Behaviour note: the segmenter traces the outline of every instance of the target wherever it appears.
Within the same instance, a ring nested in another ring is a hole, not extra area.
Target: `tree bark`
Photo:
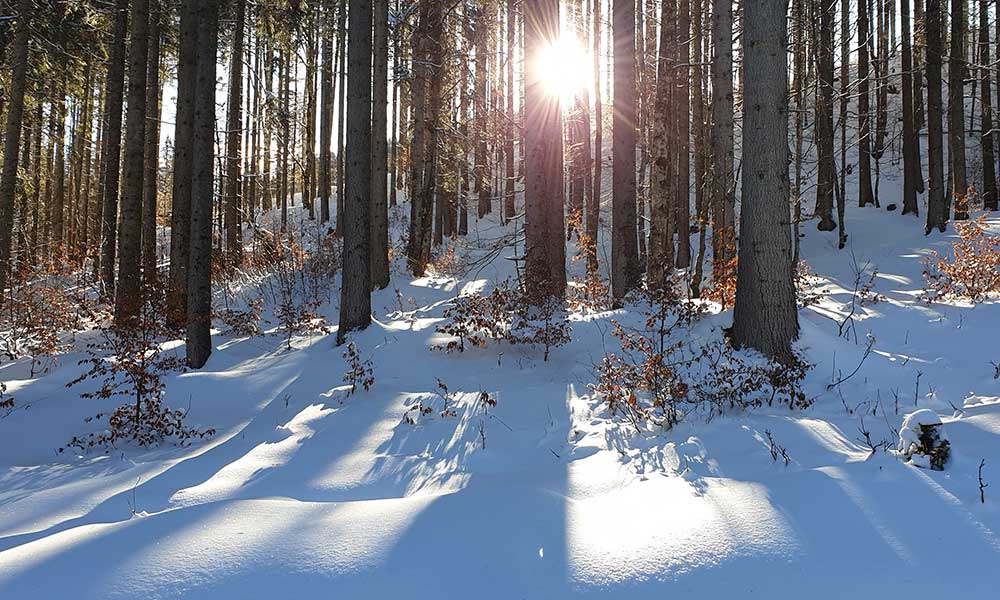
[[[182,325],[188,311],[188,266],[190,259],[192,183],[194,105],[197,87],[198,4],[196,0],[184,0],[181,7],[177,75],[177,102],[174,147],[170,251],[170,275],[171,293],[167,297],[171,308],[168,315],[176,327]]]
[[[349,2],[350,36],[348,42],[347,119],[345,170],[349,174],[346,183],[345,212],[342,219],[344,240],[344,259],[339,326],[337,334],[338,346],[344,342],[349,331],[365,329],[371,323],[371,244],[372,140],[372,26],[373,6],[367,2]],[[384,85],[380,92],[383,97],[386,91]],[[383,172],[382,183],[386,180]]]
[[[143,192],[143,161],[128,157],[141,157],[144,153],[146,128],[146,78],[148,63],[149,1],[145,0],[133,0],[130,15],[130,44],[128,62],[128,90],[124,152],[127,158],[123,166],[120,225],[120,233],[118,241],[118,255],[119,265],[115,299],[115,323],[120,326],[132,323],[138,314],[142,305],[141,276],[140,272]]]
[[[677,29],[679,41],[680,61],[674,111],[678,118],[679,129],[677,139],[678,162],[677,171],[675,225],[677,232],[677,244],[676,265],[680,268],[688,268],[691,262],[690,235],[690,85],[691,78],[690,55],[690,0],[678,0]]]
[[[489,115],[487,102],[488,54],[488,20],[485,2],[476,2],[473,22],[475,43],[475,69],[474,82],[475,116],[474,124],[475,138],[474,168],[475,180],[475,192],[478,198],[477,213],[480,219],[491,211],[491,192],[489,188],[489,168],[487,156],[487,126]]]
[[[150,0],[150,20],[148,60],[146,83],[146,111],[147,115],[145,137],[142,218],[142,248],[141,253],[143,277],[146,282],[155,281],[157,274],[157,227],[158,173],[161,96],[160,67],[161,26],[162,10],[159,0]]]
[[[859,114],[858,151],[859,182],[858,205],[863,207],[874,202],[871,179],[871,133],[869,75],[869,48],[870,32],[868,0],[858,0],[858,110]]]
[[[965,150],[964,101],[965,56],[964,49],[965,23],[964,0],[951,0],[951,33],[950,38],[948,98],[948,123],[949,155],[951,174],[951,197],[955,203],[954,216],[956,220],[968,219],[969,213]]]
[[[982,196],[985,209],[993,211],[998,209],[998,200],[994,144],[991,84],[990,67],[991,61],[990,56],[989,13],[987,0],[979,0],[979,54],[981,97],[981,132],[980,136],[984,177],[984,183]]]
[[[791,242],[789,234],[789,193],[787,136],[788,114],[786,39],[786,1],[752,2],[744,6],[745,69],[743,147],[755,149],[745,154],[743,161],[742,200],[738,273],[732,337],[735,346],[755,348],[774,360],[786,363],[795,361],[790,344],[798,335],[796,301],[792,279]]]
[[[387,132],[389,46],[388,41],[388,0],[374,0],[373,75],[372,83],[373,95],[371,133],[371,220],[371,283],[374,289],[384,289],[389,284],[388,231],[388,157]]]
[[[670,10],[671,0],[664,0],[661,4],[662,9],[657,66],[657,78],[652,118],[652,134],[650,140],[650,209],[651,213],[649,235],[647,267],[647,278],[652,286],[661,286],[673,271],[674,261],[674,236],[676,219],[674,218],[668,167],[671,157],[669,152],[668,133],[674,115],[670,105],[671,84],[674,68],[669,59],[669,50],[672,28]]]
[[[586,264],[588,274],[596,274],[598,269],[597,246],[598,242],[602,191],[603,157],[603,100],[601,90],[600,66],[602,21],[601,16],[601,0],[595,0],[593,4],[593,35],[592,39],[594,106],[593,182],[586,219],[586,229],[588,241]]]
[[[559,96],[546,91],[544,77],[536,59],[559,34],[559,0],[538,0],[523,5],[526,68],[525,79],[525,164],[525,277],[527,288],[538,299],[562,295],[566,286],[564,233],[562,124]]]
[[[925,228],[925,234],[935,228],[944,231],[948,220],[948,206],[945,195],[942,118],[942,106],[941,75],[943,50],[941,0],[927,0],[925,15],[925,30],[927,42],[926,68],[927,72],[927,124],[928,146],[928,204]]]
[[[919,210],[917,202],[917,179],[919,175],[918,163],[919,159],[919,142],[913,114],[912,55],[910,36],[910,0],[900,0],[900,10],[902,49],[901,65],[902,73],[902,88],[903,184],[902,215],[910,214],[917,215]]]
[[[611,281],[612,295],[616,302],[620,302],[626,294],[640,284],[641,274],[638,253],[636,218],[637,189],[636,184],[636,84],[635,5],[634,0],[613,0],[612,12],[614,96],[613,100],[612,147],[612,254]]]
[[[190,258],[188,268],[187,342],[186,353],[188,364],[191,368],[199,369],[207,362],[212,350],[211,335],[212,214],[214,190],[213,166],[214,154],[216,58],[218,46],[219,0],[197,0],[196,5],[197,41],[196,52],[197,60],[192,133],[192,153],[190,224]]]
[[[226,180],[224,216],[226,237],[226,254],[231,266],[240,266],[242,257],[241,220],[239,216],[239,204],[241,192],[240,166],[241,156],[241,134],[243,91],[243,54],[246,4],[245,0],[235,0],[235,21],[231,48],[226,129]]]
[[[817,151],[817,184],[815,213],[820,219],[816,229],[823,231],[831,231],[838,227],[832,216],[834,194],[835,176],[834,153],[833,103],[834,68],[832,47],[833,43],[833,17],[832,6],[825,0],[818,0],[819,26],[816,54],[818,78],[817,82],[815,132]]]
[[[333,79],[333,71],[334,9],[331,0],[327,0],[323,6],[323,23],[321,75],[321,105],[320,114],[318,191],[320,206],[320,223],[327,223],[330,219],[331,164],[332,124],[334,104]]]
[[[711,117],[713,126],[710,137],[712,159],[714,164],[712,180],[711,209],[712,217],[713,276],[719,277],[726,262],[733,256],[735,249],[735,220],[733,207],[735,190],[734,171],[734,139],[733,54],[733,20],[731,0],[714,0],[712,16],[712,40],[713,54],[711,62],[712,96]]]
[[[0,305],[3,304],[11,263],[11,252],[14,221],[14,198],[18,176],[18,164],[24,104],[27,68],[29,56],[30,19],[33,11],[32,0],[19,0],[17,8],[17,21],[12,55],[13,69],[8,90],[7,118],[5,131],[2,175],[0,175]],[[36,123],[36,127],[41,127],[41,123]]]

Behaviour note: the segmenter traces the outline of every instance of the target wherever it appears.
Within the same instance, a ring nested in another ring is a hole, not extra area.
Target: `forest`
[[[657,598],[937,596],[993,597],[998,583],[1000,444],[1000,137],[992,107],[1000,102],[1000,1],[964,0],[0,0],[0,598]]]

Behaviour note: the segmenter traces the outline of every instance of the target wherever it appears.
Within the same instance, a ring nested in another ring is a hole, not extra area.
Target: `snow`
[[[45,376],[31,377],[24,362],[0,364],[0,376],[19,403],[31,405],[0,421],[0,598],[425,598],[716,597],[819,598],[954,594],[980,599],[996,594],[1000,512],[989,488],[981,505],[976,469],[983,458],[987,482],[1000,462],[1000,386],[991,368],[1000,304],[925,303],[919,258],[934,250],[944,252],[953,234],[924,236],[921,221],[892,212],[848,206],[849,246],[860,264],[879,271],[874,284],[884,301],[858,304],[842,335],[837,330],[851,312],[854,269],[849,253],[836,250],[836,236],[803,226],[802,253],[815,273],[820,302],[801,310],[799,350],[812,365],[803,386],[814,406],[800,411],[769,407],[711,418],[695,414],[669,432],[641,432],[613,419],[586,388],[605,349],[615,349],[608,320],[638,323],[642,317],[629,309],[573,317],[573,341],[544,360],[537,349],[500,345],[448,354],[430,349],[442,340],[435,330],[449,299],[464,291],[487,289],[512,273],[510,261],[497,258],[463,280],[434,275],[412,281],[398,269],[389,288],[373,295],[374,323],[352,337],[364,358],[375,362],[375,386],[348,396],[341,376],[347,369],[332,333],[293,336],[290,350],[281,334],[249,338],[214,335],[215,351],[203,370],[168,376],[166,403],[189,409],[189,425],[217,428],[217,435],[186,448],[122,449],[106,455],[64,456],[54,450],[87,429],[84,418],[108,407],[63,387],[79,373],[80,351],[67,355]],[[925,471],[865,444],[861,430],[890,445],[917,423],[943,423],[954,446],[947,471]],[[417,401],[439,407],[438,377],[453,391],[456,414],[403,422],[403,412]],[[729,311],[707,316],[686,333],[693,339],[718,339],[733,317]],[[474,253],[508,231],[489,219],[472,223],[467,250]],[[882,179],[882,205],[898,201],[898,181]],[[770,457],[768,434],[789,453],[789,465]],[[477,399],[482,390],[498,401],[486,414]],[[336,323],[336,298],[325,316]],[[869,355],[865,351],[867,333],[876,339]]]

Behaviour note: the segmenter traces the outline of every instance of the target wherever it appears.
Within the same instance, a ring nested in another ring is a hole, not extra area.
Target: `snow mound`
[[[950,443],[944,430],[942,421],[936,413],[928,409],[921,409],[905,415],[899,435],[898,452],[913,465],[934,470],[942,470],[950,455]]]

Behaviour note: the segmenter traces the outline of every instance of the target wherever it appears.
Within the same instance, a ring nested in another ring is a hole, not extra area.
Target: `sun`
[[[564,33],[559,39],[545,48],[538,57],[538,71],[547,94],[560,97],[564,106],[568,106],[568,102],[581,93],[589,92],[592,87],[592,63],[587,51],[574,36]]]

